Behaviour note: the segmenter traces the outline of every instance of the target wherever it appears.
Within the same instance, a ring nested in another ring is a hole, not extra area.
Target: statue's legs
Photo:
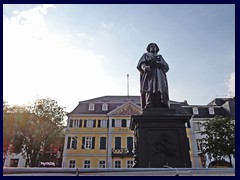
[[[146,104],[146,94],[147,93],[143,92],[141,94],[141,107],[144,108],[145,108]]]
[[[152,97],[152,107],[157,108],[168,108],[168,100],[165,99],[167,98],[164,98],[163,94],[159,92],[155,93],[153,93],[151,99]]]
[[[152,106],[152,93],[146,92],[145,95],[146,93],[145,97],[146,99],[146,103],[145,108],[151,108]]]

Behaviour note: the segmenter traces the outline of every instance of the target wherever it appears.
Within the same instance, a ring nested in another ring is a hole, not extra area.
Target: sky
[[[69,113],[82,101],[106,95],[140,95],[140,87],[139,72],[136,68],[139,59],[146,50],[147,45],[152,42],[157,43],[160,49],[160,53],[168,64],[170,69],[167,74],[170,99],[174,101],[186,101],[191,105],[206,105],[215,98],[235,96],[235,4],[115,4],[55,4],[51,5],[31,4],[3,4],[3,100],[12,105],[25,105],[33,103],[36,99],[49,98],[56,100],[61,107],[65,107]],[[127,86],[127,74],[129,74],[129,92]]]

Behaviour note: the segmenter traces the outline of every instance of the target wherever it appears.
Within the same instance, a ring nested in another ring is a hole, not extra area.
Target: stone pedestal
[[[176,113],[175,109],[165,108],[153,108],[151,109],[145,109],[142,115],[136,115],[132,116],[130,126],[131,130],[134,130],[135,138],[135,149],[136,147],[134,158],[135,156],[134,162],[135,161],[134,167],[139,168],[162,168],[166,166],[181,168],[190,168],[191,164],[189,152],[189,142],[186,134],[186,130],[185,123],[191,118],[191,114],[182,114]]]

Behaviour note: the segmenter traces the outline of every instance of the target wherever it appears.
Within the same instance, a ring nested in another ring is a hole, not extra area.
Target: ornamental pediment
[[[124,104],[121,106],[110,112],[109,115],[120,115],[118,116],[122,115],[127,116],[135,115],[139,115],[143,112],[141,112],[141,108],[137,105],[134,104],[130,102],[129,102],[125,104]]]

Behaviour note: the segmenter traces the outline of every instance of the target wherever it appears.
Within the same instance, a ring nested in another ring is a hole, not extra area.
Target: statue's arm
[[[144,53],[140,59],[138,63],[137,68],[140,72],[140,73],[144,73],[145,71],[149,71],[150,70],[150,66],[149,66],[145,63],[147,62],[146,57],[146,53]]]
[[[168,72],[169,68],[168,64],[166,62],[162,56],[160,54],[159,57],[157,61],[156,62],[158,63],[156,63],[158,67],[162,69],[165,73]]]

